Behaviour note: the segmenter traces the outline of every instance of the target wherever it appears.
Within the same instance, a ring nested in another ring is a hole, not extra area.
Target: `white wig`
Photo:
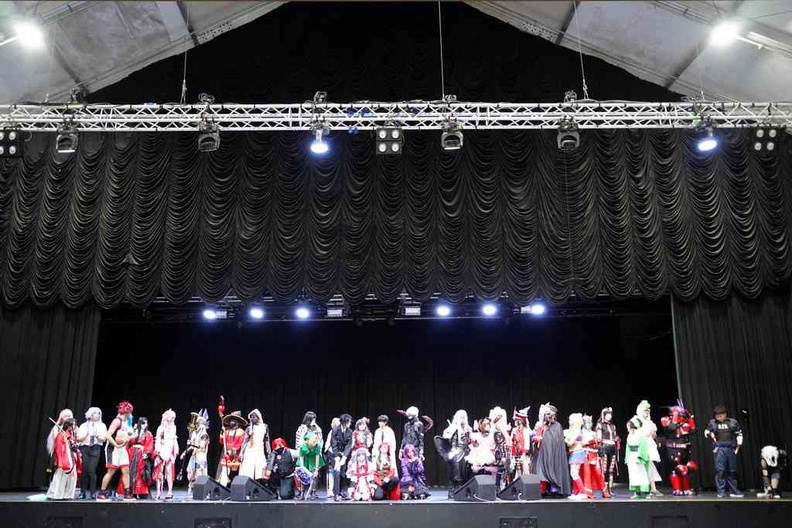
[[[100,413],[99,414],[99,421],[103,420],[102,419],[102,411],[100,408],[96,407],[90,407],[85,413],[85,418],[86,420],[90,420],[92,415],[96,412]]]

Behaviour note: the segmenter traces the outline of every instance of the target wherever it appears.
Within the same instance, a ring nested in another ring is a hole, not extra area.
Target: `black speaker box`
[[[506,500],[519,500],[528,501],[541,499],[541,487],[539,478],[535,475],[523,475],[511,483],[497,495],[499,499]]]
[[[496,490],[495,477],[488,475],[476,475],[466,483],[453,493],[452,500],[457,501],[475,502],[488,501],[496,501]]]
[[[230,496],[230,490],[212,478],[206,475],[197,476],[193,488],[193,500],[228,500]]]
[[[257,482],[245,476],[238,475],[232,480],[230,488],[230,499],[233,501],[270,501],[276,499],[276,495],[269,489],[263,486]]]

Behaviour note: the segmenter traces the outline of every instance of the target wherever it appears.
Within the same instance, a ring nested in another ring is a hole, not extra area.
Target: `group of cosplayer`
[[[316,500],[321,468],[326,467],[328,498],[357,501],[426,499],[430,494],[425,477],[424,435],[433,428],[433,420],[414,407],[398,412],[406,418],[400,445],[386,415],[377,417],[378,427],[372,434],[367,417],[354,421],[347,413],[333,419],[326,438],[313,412],[307,412],[296,431],[294,450],[280,437],[270,442],[270,431],[259,410],[252,410],[245,418],[239,410],[226,415],[223,398],[217,407],[222,425],[219,440],[223,451],[214,477],[225,486],[237,475],[247,476],[270,488],[281,499]],[[475,474],[492,474],[499,491],[523,475],[537,475],[544,496],[585,500],[595,498],[595,491],[610,499],[622,444],[610,408],[603,408],[597,422],[584,413],[571,413],[565,430],[557,420],[557,409],[548,403],[541,406],[534,428],[529,425],[530,406],[513,412],[511,425],[506,411],[498,406],[470,425],[467,412],[459,409],[433,444],[449,469],[449,496]],[[209,416],[205,409],[191,414],[185,451],[180,451],[173,410],[166,411],[154,435],[150,432],[147,418],[132,419],[133,405],[125,400],[117,406],[117,415],[106,428],[100,409],[93,407],[85,413],[86,421],[77,428],[71,410],[62,411],[46,442],[52,457],[53,478],[46,496],[51,499],[73,499],[81,473],[81,498],[99,500],[149,498],[151,488],[156,487],[155,499],[172,500],[177,460],[192,490],[197,477],[208,474]],[[640,499],[660,494],[655,485],[662,478],[654,465],[660,461],[656,424],[652,421],[650,404],[643,400],[627,424],[625,459],[633,498]],[[674,495],[692,495],[690,476],[698,467],[691,457],[691,435],[697,430],[694,418],[680,401],[661,419],[671,470],[670,479]],[[728,417],[724,407],[716,407],[704,435],[712,441],[718,496],[742,497],[737,485],[737,457],[744,438],[738,421]],[[764,447],[761,462],[765,488],[760,497],[779,498],[780,473],[786,465],[786,453],[772,446]],[[96,469],[104,446],[107,470],[98,490]]]

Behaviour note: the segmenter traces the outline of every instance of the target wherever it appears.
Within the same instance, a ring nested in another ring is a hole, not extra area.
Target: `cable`
[[[585,74],[583,59],[581,40],[581,34],[579,22],[579,18],[577,14],[577,6],[578,0],[572,0],[573,4],[574,12],[574,16],[577,28],[577,39],[579,51],[579,56],[581,71],[582,79],[582,83],[583,93],[584,99],[589,99],[588,89]]]
[[[438,0],[437,4],[438,8],[439,41],[440,63],[441,85],[441,89],[442,99],[445,99],[444,67],[443,45],[442,22],[441,4],[441,0]]]
[[[187,62],[187,53],[189,49],[187,39],[191,37],[191,33],[188,26],[187,36],[186,34],[184,38],[185,40],[185,46],[183,66],[183,76],[181,90],[180,104],[186,104],[187,86],[186,82]],[[189,23],[190,17],[190,3],[186,2],[187,15],[186,16],[186,23]]]

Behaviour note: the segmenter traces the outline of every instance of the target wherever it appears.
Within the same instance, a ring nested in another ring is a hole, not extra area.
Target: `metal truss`
[[[705,122],[719,128],[744,128],[764,126],[792,127],[792,102],[676,102],[672,103],[613,101],[577,101],[560,103],[500,103],[435,101],[379,102],[362,101],[353,103],[253,104],[153,104],[118,105],[102,104],[24,105],[0,105],[0,126],[17,128],[26,131],[55,132],[66,123],[76,127],[78,131],[159,132],[197,131],[201,122],[212,122],[222,131],[287,131],[306,130],[320,126],[333,130],[369,130],[388,125],[396,125],[406,130],[438,130],[451,120],[464,129],[556,129],[562,123],[574,122],[579,129],[644,129],[695,128]]]

